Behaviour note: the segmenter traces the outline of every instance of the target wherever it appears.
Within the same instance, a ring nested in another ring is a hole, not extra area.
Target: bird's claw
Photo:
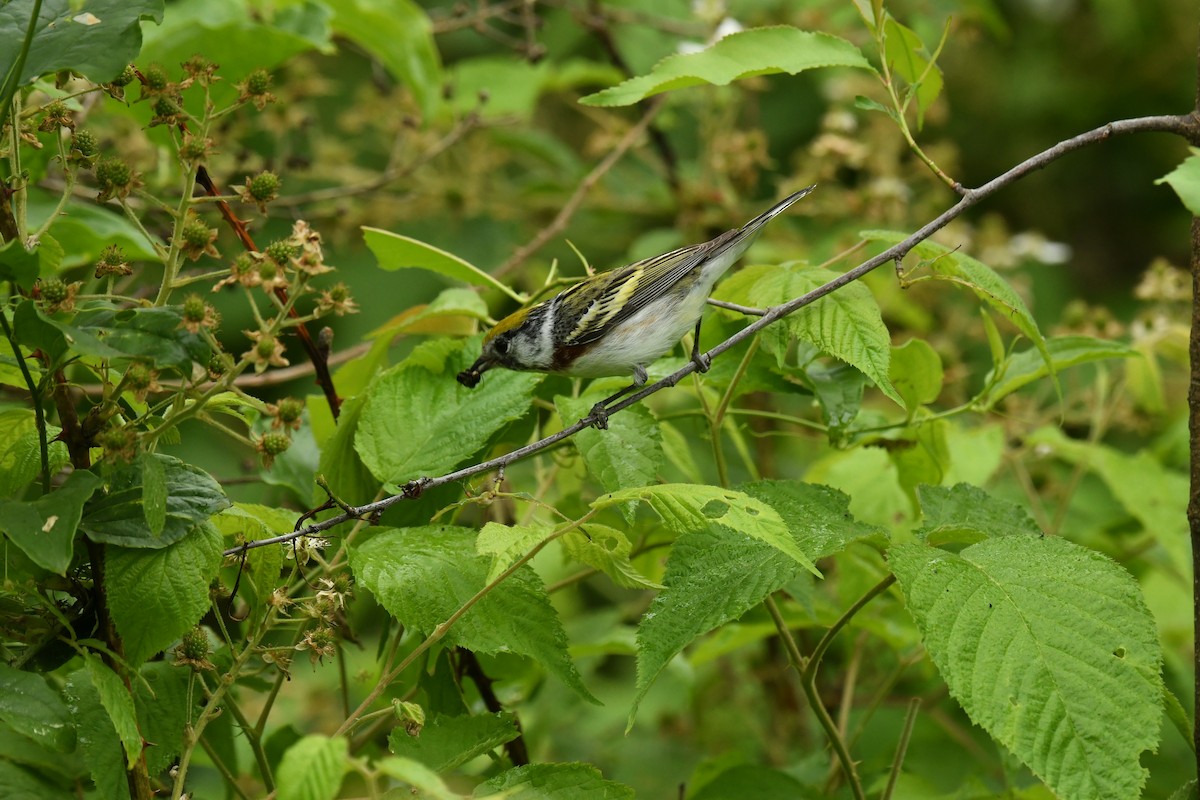
[[[591,426],[599,430],[607,430],[609,413],[604,401],[595,405],[591,410],[589,416],[591,419]]]

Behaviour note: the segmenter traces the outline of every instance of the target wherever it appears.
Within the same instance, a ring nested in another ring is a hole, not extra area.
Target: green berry
[[[133,82],[136,78],[136,72],[131,65],[127,65],[119,76],[113,79],[110,83],[115,86],[119,87],[123,87]],[[163,77],[165,81],[165,72]]]
[[[257,342],[255,349],[258,356],[264,359],[268,359],[274,354],[277,347],[277,342],[274,338],[264,337]]]
[[[268,171],[263,171],[248,180],[246,184],[246,188],[250,196],[258,202],[267,202],[276,198],[280,189],[281,181],[275,173]]]
[[[198,662],[206,658],[210,652],[210,644],[207,634],[201,627],[197,626],[183,636],[178,647],[178,653],[188,660]]]
[[[260,442],[260,447],[263,452],[270,456],[277,456],[287,451],[291,443],[290,437],[283,433],[279,432],[269,432],[262,435]]]
[[[66,283],[60,279],[56,278],[51,278],[43,281],[40,286],[42,298],[50,305],[57,305],[67,299],[69,293],[69,289]]]
[[[145,80],[145,84],[148,89],[154,91],[160,91],[164,90],[168,87],[170,82],[165,68],[160,64],[155,63],[146,68],[143,74]]]
[[[328,291],[329,298],[334,302],[339,303],[344,302],[349,296],[349,290],[345,283],[340,282],[332,286]]]
[[[277,416],[280,421],[286,424],[293,423],[299,419],[304,410],[304,403],[298,399],[292,398],[285,398],[278,403],[278,411]]]
[[[187,296],[184,301],[182,310],[184,319],[190,322],[200,323],[205,320],[208,310],[207,305],[199,295],[194,293]]]
[[[218,378],[226,372],[226,366],[224,361],[219,354],[215,353],[210,358],[207,367],[207,372],[214,380]]]
[[[204,249],[211,243],[213,231],[202,221],[198,219],[194,219],[185,223],[181,232],[181,238],[183,242],[187,247],[199,249]]]
[[[257,264],[257,270],[261,280],[268,283],[274,280],[278,273],[279,267],[272,259],[264,259]]]
[[[155,377],[154,371],[147,365],[141,362],[133,362],[127,369],[125,375],[125,382],[128,387],[136,392],[145,390],[149,388]]]
[[[289,264],[291,258],[298,254],[298,249],[285,240],[278,240],[266,246],[264,253],[271,261],[280,266],[285,266]]]
[[[269,92],[272,86],[273,79],[270,73],[264,69],[257,69],[250,73],[245,80],[244,84],[247,94],[254,96],[260,96]]]
[[[108,157],[100,160],[96,165],[94,170],[97,181],[102,191],[108,194],[120,193],[125,190],[131,185],[133,177],[131,168],[118,157]]]
[[[72,136],[70,148],[77,151],[85,157],[90,157],[98,154],[98,141],[96,136],[89,130],[78,130]]]

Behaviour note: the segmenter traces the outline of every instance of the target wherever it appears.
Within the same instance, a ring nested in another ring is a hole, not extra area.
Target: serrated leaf
[[[823,420],[829,429],[828,434],[831,442],[841,438],[860,413],[867,378],[860,370],[848,364],[838,362],[828,365],[814,361],[805,366],[804,374],[821,408]]]
[[[1045,428],[1034,432],[1025,440],[1028,447],[1043,447],[1045,455],[1055,455],[1071,463],[1082,465],[1094,472],[1128,513],[1138,520],[1146,531],[1152,533],[1169,555],[1180,575],[1189,575],[1191,567],[1191,560],[1186,510],[1188,502],[1189,484],[1186,474],[1168,469],[1146,450],[1128,454],[1098,443],[1071,440],[1056,428]]]
[[[162,306],[147,308],[93,308],[82,311],[67,322],[35,311],[43,320],[59,330],[73,350],[83,355],[101,358],[135,358],[149,360],[159,367],[171,367],[190,377],[192,363],[207,365],[211,350],[202,335],[182,329],[183,319],[179,308]]]
[[[68,708],[56,692],[48,686],[44,678],[36,674],[16,669],[0,660],[0,719],[18,733],[57,752],[64,753],[69,752],[76,746],[76,732]]]
[[[502,793],[506,800],[551,800],[555,798],[570,798],[574,800],[633,800],[635,794],[632,788],[616,782],[604,779],[600,771],[590,764],[578,763],[541,763],[521,766],[508,770],[476,787],[474,797],[486,797]]]
[[[940,357],[925,340],[913,338],[901,346],[892,348],[889,374],[893,385],[899,395],[903,398],[905,407],[911,413],[921,406],[933,403],[941,392],[944,375]]]
[[[455,255],[434,246],[403,235],[376,228],[363,226],[364,241],[375,256],[381,268],[390,271],[405,268],[416,268],[423,269],[476,286],[495,288],[515,298],[513,291],[481,269]]]
[[[269,538],[294,529],[297,512],[247,503],[236,503],[231,507],[213,516],[209,522],[224,536],[227,546],[246,541]],[[243,571],[241,576],[242,588],[247,590],[254,602],[262,602],[280,583],[280,575],[285,553],[284,548],[279,546],[253,548],[245,553],[245,561],[239,566]]]
[[[0,246],[0,281],[12,281],[28,291],[32,287],[39,274],[40,268],[40,261],[37,249],[28,252],[17,240],[13,239]]]
[[[383,530],[350,552],[350,564],[357,578],[404,627],[427,634],[450,617],[486,585],[490,559],[475,553],[475,531],[451,526],[428,526]],[[526,564],[481,598],[448,630],[443,641],[483,653],[513,652],[533,659],[586,699],[597,702],[584,686],[567,652],[565,632],[536,573]]]
[[[59,488],[31,502],[7,502],[0,504],[0,530],[36,564],[59,575],[65,575],[73,555],[75,534],[79,526],[84,504],[102,482],[97,476],[85,470],[73,471]]]
[[[0,497],[12,496],[35,479],[41,471],[41,461],[35,414],[31,409],[14,408],[0,412]],[[55,474],[65,466],[69,459],[64,442],[51,441],[62,431],[57,426],[46,424],[50,473]]]
[[[663,581],[666,587],[654,600],[638,626],[638,688],[628,721],[632,725],[639,703],[666,664],[696,638],[738,617],[803,573],[797,562],[768,544],[737,531],[720,530],[708,525],[679,536],[673,544]],[[787,522],[787,535],[810,563],[837,552],[856,539],[878,535],[878,529],[855,521],[849,512],[849,497],[829,487],[786,481],[761,481],[743,485],[744,494],[767,507]]]
[[[277,780],[276,797],[280,800],[335,800],[344,776],[349,766],[349,741],[343,737],[332,738],[321,735],[308,735],[292,745],[284,754],[276,772]]]
[[[984,538],[1015,535],[1042,536],[1042,531],[1026,510],[1017,504],[993,496],[980,487],[961,483],[950,487],[925,485],[918,487],[917,492],[922,513],[922,527],[916,532],[930,544],[938,545],[948,542],[973,542]]]
[[[609,492],[631,487],[646,486],[656,481],[665,459],[658,425],[647,407],[638,404],[611,418],[607,431],[585,428],[572,437],[572,442],[583,458],[589,473]],[[604,398],[599,395],[586,395],[580,398],[555,397],[555,404],[564,425],[570,424],[586,416],[597,402]],[[626,513],[627,520],[632,521],[632,513]]]
[[[887,451],[889,457],[895,465],[899,483],[915,509],[917,505],[916,489],[922,484],[941,485],[950,466],[950,452],[946,441],[947,421],[940,419],[934,419],[906,428],[897,439],[891,441]]]
[[[419,5],[409,0],[345,0],[329,6],[334,12],[332,24],[336,31],[345,35],[381,62],[395,78],[404,83],[416,100],[427,123],[432,118],[440,103],[443,82],[440,58],[429,17]]]
[[[149,457],[141,459],[142,470],[143,510],[146,523],[152,536],[160,536],[165,528],[168,497],[168,488],[166,480],[166,471],[163,462],[156,458]]]
[[[89,654],[84,659],[89,676],[103,706],[121,742],[126,758],[126,768],[130,770],[137,761],[142,749],[142,737],[138,728],[135,705],[132,697],[119,676],[96,656]]]
[[[183,738],[185,727],[198,711],[188,708],[188,687],[191,676],[189,671],[166,661],[155,661],[142,666],[139,679],[134,681],[134,699],[137,710],[138,725],[144,739],[154,745],[145,749],[149,774],[157,774],[170,768],[183,750]],[[193,697],[197,705],[203,701]]]
[[[113,620],[125,644],[125,657],[130,664],[137,665],[168,646],[197,623],[209,607],[209,583],[220,567],[222,538],[212,525],[202,524],[195,527],[183,538],[168,547],[157,549],[108,547],[105,560],[108,605]]]
[[[780,322],[796,337],[857,368],[875,383],[884,394],[901,406],[904,401],[891,385],[889,374],[891,348],[890,337],[872,293],[863,283],[853,282],[799,310]],[[752,266],[744,268],[724,281],[713,295],[719,299],[758,307],[778,305],[804,295],[838,277],[837,273],[792,262],[776,266]]]
[[[85,507],[80,528],[94,541],[135,548],[163,548],[181,539],[198,524],[206,521],[214,514],[230,505],[219,484],[207,473],[172,456],[154,454],[144,457],[159,460],[164,469],[167,497],[164,526],[161,534],[155,536],[147,523],[147,515],[144,509],[143,468],[139,463],[120,466],[110,475],[107,491],[96,495]]]
[[[92,682],[88,668],[81,668],[67,676],[63,690],[78,737],[78,749],[88,767],[99,796],[116,800],[128,800],[129,796],[122,744],[116,733],[111,720],[100,700],[99,694]]]
[[[1078,364],[1108,359],[1125,358],[1138,355],[1138,351],[1122,343],[1080,335],[1055,337],[1046,340],[1046,347],[1055,373]],[[1033,382],[1052,374],[1041,352],[1035,348],[1025,350],[1002,361],[1003,372],[999,381],[988,390],[985,401],[990,409],[1002,398]],[[990,383],[995,370],[986,379]]]
[[[411,736],[400,726],[395,727],[389,737],[389,748],[393,754],[419,761],[435,772],[441,773],[454,769],[472,759],[518,737],[520,733],[511,713],[499,712],[494,714],[451,716],[439,715],[422,727],[417,736]]]
[[[477,454],[500,428],[524,415],[532,405],[533,391],[544,376],[498,369],[487,373],[481,386],[469,390],[455,381],[455,375],[475,361],[466,344],[436,339],[417,348],[405,361],[380,376],[370,387],[353,444],[366,466],[378,480],[398,484],[425,475],[438,475],[450,470],[469,457]]]
[[[1161,718],[1160,648],[1154,622],[1131,575],[1102,555],[1056,537],[1008,536],[984,540],[955,554],[914,543],[891,547],[888,557],[930,655],[951,692],[972,719],[1021,760],[1059,796],[1078,798],[1125,798],[1138,796],[1147,772],[1139,764],[1140,753],[1157,745]]]
[[[1160,185],[1165,183],[1171,186],[1179,197],[1185,207],[1195,216],[1200,216],[1200,148],[1189,147],[1190,155],[1168,174],[1154,182]]]
[[[965,254],[926,239],[914,246],[911,251],[924,260],[923,268],[928,269],[932,278],[952,282],[969,288],[1000,316],[1008,320],[1035,345],[1047,365],[1052,364],[1046,341],[1025,302],[1011,286],[987,265]],[[858,233],[861,239],[894,245],[907,238],[906,234],[891,231],[869,230]]]
[[[136,58],[142,43],[140,21],[147,20],[162,21],[164,0],[46,0],[42,4],[28,56],[18,80],[18,85],[25,85],[39,76],[66,69],[76,71],[97,82],[108,82],[119,75],[126,65]],[[34,8],[34,0],[12,0],[0,6],[0,40],[11,44],[0,53],[0,76],[8,75],[14,65]]]
[[[68,341],[64,334],[39,311],[33,300],[26,299],[20,302],[13,313],[13,327],[16,340],[30,349],[37,349],[48,355],[53,366],[58,366],[69,349]]]
[[[841,66],[873,70],[869,63],[856,46],[845,40],[828,34],[803,31],[789,26],[773,26],[742,31],[726,36],[698,53],[669,56],[656,64],[648,74],[631,78],[618,85],[584,97],[579,101],[585,105],[602,106],[630,105],[661,92],[702,84],[723,85],[747,77],[784,72],[793,75],[810,69]]]
[[[479,532],[476,542],[476,552],[482,556],[490,556],[491,562],[486,578],[489,583],[499,577],[505,570],[536,545],[547,538],[555,529],[550,525],[515,525],[509,526],[494,522],[487,522]]]
[[[635,589],[662,589],[662,585],[649,580],[634,567],[630,559],[633,546],[623,532],[608,526],[588,523],[580,529],[584,532],[571,531],[560,539],[564,552],[568,557],[593,567],[606,575],[618,586]]]
[[[795,542],[787,526],[776,511],[768,505],[744,493],[701,484],[663,484],[649,487],[628,489],[602,496],[592,503],[592,508],[601,509],[633,500],[645,501],[658,513],[666,527],[679,535],[695,531],[704,531],[714,524],[724,530],[760,540],[783,552],[815,575],[821,575],[810,559]]]

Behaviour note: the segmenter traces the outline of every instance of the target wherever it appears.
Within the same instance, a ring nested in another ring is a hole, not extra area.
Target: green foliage
[[[1191,154],[1171,172],[1156,181],[1156,183],[1166,183],[1173,188],[1186,208],[1195,215],[1200,215],[1200,148],[1189,148]]]
[[[0,795],[19,797],[537,798],[1018,797],[1194,797],[1189,715],[1194,662],[1188,506],[1191,277],[1183,270],[1186,212],[1197,208],[1196,152],[1147,145],[1110,127],[1055,149],[1047,119],[1069,134],[1145,108],[1180,109],[1195,98],[1179,37],[1189,4],[963,4],[950,19],[938,4],[788,3],[242,0],[134,2],[43,0],[0,5],[0,298],[0,553]],[[549,300],[586,274],[717,237],[778,197],[816,183],[820,190],[765,231],[748,260],[723,275],[696,335],[648,367],[650,393],[597,428],[565,432],[628,381],[491,370],[470,390],[454,379],[479,356],[482,332],[523,305]],[[1037,153],[1064,159],[1035,176],[970,186]],[[904,256],[866,276],[853,265],[895,244]],[[1044,46],[1064,28],[1087,32],[1061,48]],[[692,344],[714,358],[691,366]]]

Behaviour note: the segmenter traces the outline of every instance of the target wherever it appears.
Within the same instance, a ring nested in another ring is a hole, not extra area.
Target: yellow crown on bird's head
[[[524,322],[532,307],[526,307],[515,312],[504,318],[495,324],[484,336],[483,343],[485,345],[501,333],[518,327]]]

